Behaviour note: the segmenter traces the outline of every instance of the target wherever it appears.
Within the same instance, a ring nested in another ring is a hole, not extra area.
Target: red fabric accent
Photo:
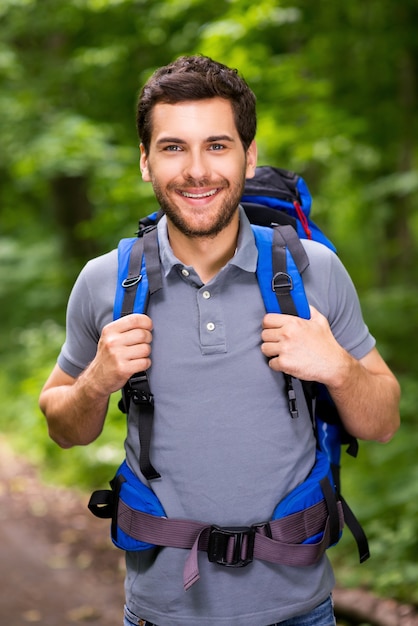
[[[312,233],[309,227],[308,219],[307,218],[302,209],[300,205],[297,201],[294,201],[293,204],[297,213],[299,219],[305,232],[308,239],[312,239]]]

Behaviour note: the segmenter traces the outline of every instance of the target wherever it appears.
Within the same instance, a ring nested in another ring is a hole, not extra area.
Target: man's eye
[[[221,151],[226,147],[222,144],[211,144],[210,147],[211,150],[216,151]]]
[[[172,152],[181,151],[181,146],[177,145],[169,145],[165,147],[164,150],[168,152]]]

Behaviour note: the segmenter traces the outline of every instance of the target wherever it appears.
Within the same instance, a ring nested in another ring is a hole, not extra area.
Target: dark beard
[[[244,178],[240,185],[229,191],[225,199],[221,211],[218,213],[217,218],[209,227],[200,229],[191,227],[183,217],[175,205],[169,202],[156,181],[152,181],[154,192],[162,210],[175,227],[184,235],[191,238],[214,238],[230,224],[236,212],[244,190],[245,180]],[[206,181],[201,181],[197,185],[195,181],[190,181],[190,187],[204,187],[208,185]],[[230,189],[230,185],[227,186],[223,184],[222,188]]]

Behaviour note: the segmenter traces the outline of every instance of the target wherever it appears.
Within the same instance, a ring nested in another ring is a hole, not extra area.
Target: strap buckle
[[[127,387],[127,392],[131,400],[136,404],[148,404],[153,405],[154,401],[154,397],[150,390],[150,388],[147,373],[145,372],[140,372],[135,374],[129,379]]]
[[[228,567],[237,568],[246,566],[253,561],[254,544],[256,529],[255,527],[223,527],[212,525],[210,530],[207,553],[209,561]]]

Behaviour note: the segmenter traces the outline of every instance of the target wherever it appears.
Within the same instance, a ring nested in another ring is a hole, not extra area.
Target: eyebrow
[[[173,137],[162,137],[157,141],[157,145],[169,143],[185,144],[186,142],[183,140],[179,138]]]
[[[207,142],[210,143],[216,142],[219,141],[225,141],[233,143],[235,142],[234,138],[228,135],[219,135],[215,136],[212,136],[207,138]]]
[[[225,141],[233,143],[235,142],[235,139],[229,135],[216,135],[214,136],[210,136],[204,140],[208,143],[213,143],[221,141]],[[180,138],[176,137],[162,137],[157,141],[157,145],[160,145],[170,143],[178,144],[183,145],[187,143],[186,141]]]

